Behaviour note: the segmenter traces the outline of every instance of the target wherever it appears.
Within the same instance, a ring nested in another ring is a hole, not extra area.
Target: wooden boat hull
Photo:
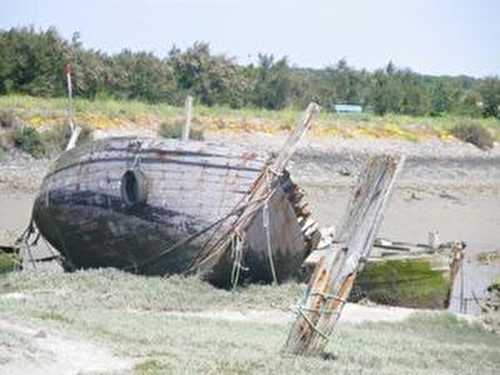
[[[62,154],[45,177],[33,207],[33,219],[40,232],[66,259],[68,268],[114,267],[144,274],[166,274],[199,271],[211,281],[224,285],[229,279],[228,267],[234,263],[229,249],[205,267],[193,267],[193,262],[202,251],[224,240],[232,230],[240,208],[247,201],[253,186],[267,164],[267,156],[237,148],[202,142],[153,139],[147,138],[112,138],[93,142]],[[292,277],[309,251],[293,202],[296,188],[285,173],[268,202],[269,221],[272,233],[271,247],[280,280]],[[270,281],[269,249],[263,235],[261,207],[245,230],[245,250],[242,268],[244,277],[254,281]]]

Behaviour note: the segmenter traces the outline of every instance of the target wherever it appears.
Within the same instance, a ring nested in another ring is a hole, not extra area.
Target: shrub
[[[46,154],[46,150],[40,134],[37,130],[31,127],[21,127],[23,128],[14,129],[11,134],[12,142],[15,147],[20,149],[36,158],[41,158]]]
[[[58,124],[53,126],[42,135],[43,142],[47,151],[47,153],[52,155],[60,153],[64,151],[66,147],[71,136],[71,131],[68,125],[64,124]],[[81,129],[81,131],[77,141],[77,145],[80,145],[92,140],[92,135],[93,129],[86,125],[78,125]]]
[[[0,114],[0,129],[1,129],[5,130],[15,128],[18,123],[17,119],[11,111],[1,111]]]
[[[165,121],[161,123],[158,129],[158,136],[165,138],[170,138],[179,139],[182,137],[182,133],[184,125],[184,120],[177,119],[172,121]],[[192,124],[189,138],[192,140],[204,140],[204,136],[203,131],[197,128]]]
[[[494,144],[494,140],[492,135],[485,127],[478,123],[474,122],[461,122],[454,126],[451,130],[452,134],[457,138],[465,142],[473,144],[483,150],[487,150],[492,148]]]

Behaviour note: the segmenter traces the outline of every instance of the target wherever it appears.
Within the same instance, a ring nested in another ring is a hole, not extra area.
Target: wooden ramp
[[[323,353],[350,292],[357,273],[362,267],[369,255],[382,220],[385,206],[392,191],[395,180],[404,163],[404,157],[398,156],[378,156],[368,160],[360,174],[357,186],[354,191],[334,242],[318,263],[307,288],[303,299],[297,307],[297,317],[292,326],[283,352],[299,355],[318,355]]]

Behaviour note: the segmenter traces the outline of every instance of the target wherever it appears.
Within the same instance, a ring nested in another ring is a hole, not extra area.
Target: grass
[[[500,250],[495,250],[493,251],[483,252],[477,255],[476,259],[481,263],[486,264],[496,264],[500,265]],[[499,280],[499,285],[500,283],[500,278]]]
[[[169,121],[164,121],[159,125],[158,130],[158,136],[165,138],[171,138],[178,139],[182,138],[182,136],[184,125],[184,121],[180,121],[180,119],[176,119]],[[195,140],[204,140],[204,135],[202,130],[199,125],[193,124],[190,130],[189,138]]]
[[[5,253],[0,250],[0,274],[10,272],[16,269],[16,268],[19,264],[20,259],[17,255]]]
[[[381,117],[370,114],[354,115],[339,115],[322,111],[313,130],[315,136],[368,137],[385,137],[415,141],[435,137],[446,139],[453,139],[452,130],[455,125],[465,119],[451,116],[433,117],[414,117],[398,115],[389,115]],[[136,101],[124,101],[108,99],[92,101],[84,99],[75,99],[76,124],[86,124],[95,129],[104,129],[120,127],[139,126],[156,128],[163,122],[174,123],[183,118],[183,108],[161,104],[148,104]],[[251,108],[246,108],[237,110],[224,107],[195,106],[194,111],[193,123],[200,124],[204,131],[213,132],[246,132],[257,131],[270,133],[286,131],[292,128],[300,115],[301,111],[292,108],[276,111]],[[26,96],[12,95],[0,97],[0,111],[11,111],[29,125],[42,130],[46,130],[55,124],[65,123],[67,101],[63,98],[38,98]],[[500,119],[488,118],[475,121],[488,130],[496,140],[500,140]]]
[[[126,374],[144,375],[155,374],[291,374],[326,373],[347,374],[495,374],[500,366],[500,336],[485,331],[478,325],[471,324],[447,314],[418,314],[406,321],[398,323],[344,324],[339,327],[328,348],[335,360],[290,357],[279,353],[289,328],[284,324],[237,322],[168,315],[167,310],[212,310],[235,309],[241,311],[253,309],[285,308],[296,301],[303,287],[293,284],[278,287],[254,286],[234,293],[216,289],[194,278],[172,277],[167,279],[136,276],[112,270],[69,273],[13,273],[0,277],[0,317],[13,316],[20,322],[24,321],[63,331],[69,335],[76,335],[111,348],[116,354],[135,359],[135,367]],[[24,300],[1,298],[1,293],[14,291],[30,296]]]
[[[64,151],[71,136],[71,129],[65,124],[61,123],[57,123],[42,132],[33,126],[29,125],[25,125],[9,112],[0,112],[0,122],[2,125],[0,128],[0,160],[2,160],[6,151],[12,148],[17,148],[31,155],[36,158],[49,157],[57,155]],[[92,135],[93,129],[86,125],[80,125],[81,130],[76,144],[82,144],[92,139]]]
[[[451,131],[456,138],[460,139],[465,142],[473,144],[481,149],[486,150],[493,148],[494,144],[494,139],[492,135],[488,129],[476,121],[461,121],[454,126]]]
[[[11,136],[14,147],[18,148],[36,158],[43,157],[46,153],[46,149],[44,144],[42,138],[41,134],[35,129],[31,127],[23,127],[17,128],[12,130]]]

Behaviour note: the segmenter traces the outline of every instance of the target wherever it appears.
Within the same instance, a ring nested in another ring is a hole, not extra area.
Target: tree
[[[290,99],[292,87],[292,83],[287,59],[285,56],[276,62],[273,55],[258,54],[259,61],[257,66],[253,93],[253,104],[259,107],[270,109],[280,109],[286,106]]]
[[[488,77],[479,84],[478,91],[481,97],[482,105],[483,110],[482,111],[483,116],[488,117],[495,117],[500,118],[500,79],[495,77]]]
[[[363,72],[359,72],[348,65],[346,59],[340,59],[335,65],[326,68],[327,79],[332,88],[332,94],[335,104],[340,103],[362,104],[365,100],[363,96],[363,86],[367,83],[363,81],[364,76]]]
[[[389,112],[399,113],[402,99],[402,94],[399,83],[396,78],[388,74],[383,70],[377,70],[373,76],[372,90],[370,96],[370,102],[373,106],[374,111],[376,114],[383,115]]]
[[[454,97],[452,88],[448,82],[443,80],[438,80],[431,90],[431,115],[438,116],[442,114],[450,111],[452,107]]]
[[[178,86],[182,91],[191,93],[203,103],[210,106],[216,104],[229,104],[231,97],[233,86],[237,80],[238,69],[232,60],[221,55],[217,56],[211,55],[209,45],[206,43],[197,42],[191,47],[184,52],[174,47],[173,47],[169,53],[168,63],[172,66],[175,78]]]

